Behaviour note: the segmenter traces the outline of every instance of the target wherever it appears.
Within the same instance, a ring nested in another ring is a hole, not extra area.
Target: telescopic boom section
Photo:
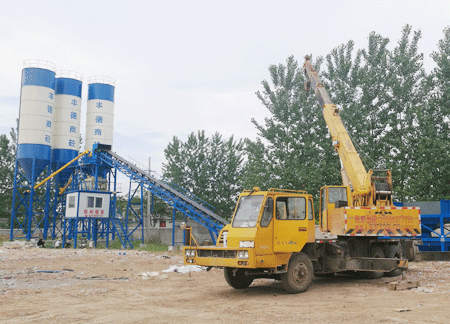
[[[334,147],[341,159],[343,170],[341,170],[344,185],[351,185],[354,202],[361,206],[366,206],[373,205],[374,201],[373,196],[374,191],[372,188],[371,177],[373,170],[367,172],[347,132],[343,124],[339,114],[339,109],[333,104],[318,75],[311,63],[311,56],[305,56],[304,71],[306,77],[305,88],[307,92],[312,90],[323,109],[323,115],[332,138]]]

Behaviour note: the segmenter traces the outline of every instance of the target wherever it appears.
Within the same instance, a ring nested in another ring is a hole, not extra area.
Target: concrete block
[[[408,289],[417,288],[419,285],[419,281],[415,280],[405,280],[407,281],[393,282],[389,283],[389,289],[392,290],[404,290]]]

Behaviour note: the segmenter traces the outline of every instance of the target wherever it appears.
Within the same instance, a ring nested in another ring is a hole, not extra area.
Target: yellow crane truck
[[[341,160],[343,186],[324,186],[320,191],[319,229],[315,225],[312,195],[304,191],[280,189],[262,191],[258,188],[246,190],[240,194],[231,223],[222,228],[215,246],[184,246],[184,263],[224,269],[224,277],[228,284],[235,289],[247,288],[257,278],[270,278],[282,281],[283,286],[289,293],[299,293],[307,290],[314,276],[329,275],[345,272],[355,273],[370,278],[380,278],[384,275],[397,276],[407,268],[409,255],[412,248],[411,240],[404,238],[420,235],[420,209],[412,207],[395,207],[392,202],[392,179],[390,170],[366,170],[339,116],[339,110],[331,101],[311,62],[311,57],[306,55],[304,66],[306,92],[313,90],[322,109],[324,117],[333,141],[333,145]]]

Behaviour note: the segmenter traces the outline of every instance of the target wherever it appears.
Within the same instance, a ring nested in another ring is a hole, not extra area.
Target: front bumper
[[[209,247],[184,247],[183,251],[184,261],[185,265],[191,264],[209,267],[233,267],[256,268],[256,260],[253,248],[228,248],[207,246]],[[195,250],[195,256],[186,256],[186,250]],[[240,258],[239,255],[244,253],[242,251],[248,251],[248,258]]]

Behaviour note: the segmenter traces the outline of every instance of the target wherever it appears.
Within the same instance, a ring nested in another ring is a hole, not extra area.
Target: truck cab
[[[209,266],[213,263],[216,266],[230,267],[237,266],[249,268],[275,268],[281,264],[286,263],[292,252],[301,251],[306,243],[315,241],[315,226],[312,196],[303,191],[276,189],[271,189],[267,191],[260,191],[258,187],[251,190],[246,190],[240,194],[231,223],[225,226],[221,231],[215,247],[196,247],[196,264]],[[187,263],[191,263],[195,260],[190,257],[191,251],[187,257]],[[222,254],[224,258],[217,258]]]
[[[242,281],[244,281],[244,286],[248,286],[255,277],[262,277],[280,279],[282,275],[286,273],[288,264],[292,254],[300,252],[306,244],[315,242],[315,223],[312,196],[304,191],[280,189],[271,189],[267,191],[262,191],[258,187],[251,190],[246,190],[240,194],[231,223],[225,226],[220,232],[216,246],[184,247],[185,264],[195,264],[210,267],[223,267],[225,271],[225,278],[230,285],[235,288],[243,288]],[[308,259],[307,269],[308,275],[304,278],[308,287],[312,279],[312,262]]]

